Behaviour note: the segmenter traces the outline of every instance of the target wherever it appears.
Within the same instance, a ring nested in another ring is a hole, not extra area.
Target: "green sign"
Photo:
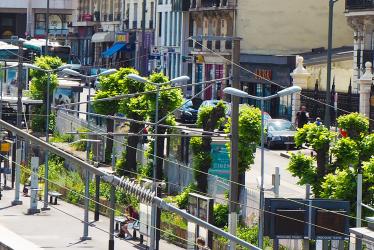
[[[216,144],[212,143],[211,148],[212,166],[209,170],[209,173],[216,176],[229,180],[230,176],[230,162],[229,153],[225,144]]]

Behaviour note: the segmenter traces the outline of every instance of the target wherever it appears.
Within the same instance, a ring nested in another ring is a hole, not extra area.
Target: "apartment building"
[[[30,0],[0,0],[0,39],[8,40],[13,36],[25,38],[28,37],[45,38],[47,33],[46,12],[47,14],[47,0],[40,0],[36,1]],[[49,27],[50,38],[66,42],[69,34],[69,28],[72,22],[73,0],[49,0],[50,4]]]

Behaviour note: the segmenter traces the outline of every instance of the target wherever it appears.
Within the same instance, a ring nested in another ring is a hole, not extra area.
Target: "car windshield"
[[[269,122],[268,126],[268,130],[271,131],[295,131],[295,129],[292,123],[288,121],[271,121],[273,122]]]

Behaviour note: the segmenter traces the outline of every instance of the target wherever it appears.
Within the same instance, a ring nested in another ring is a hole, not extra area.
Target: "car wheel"
[[[272,149],[273,147],[273,143],[272,145],[271,141],[268,140],[266,144],[266,145],[268,149]]]

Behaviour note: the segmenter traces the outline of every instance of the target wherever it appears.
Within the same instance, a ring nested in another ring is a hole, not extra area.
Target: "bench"
[[[123,224],[127,219],[125,217],[121,216],[118,216],[114,218],[115,224],[115,232],[119,232],[121,224]],[[140,227],[140,225],[139,220],[135,220],[137,221],[133,222],[133,239],[135,239],[137,238],[136,234],[137,235],[136,231],[139,231]],[[141,243],[143,242],[143,238],[141,234],[141,239],[140,237]],[[130,228],[129,230],[131,230]]]
[[[49,191],[51,192],[48,192],[48,194],[50,197],[50,204],[57,205],[57,202],[58,198],[62,196],[62,194],[58,192],[53,191]],[[54,197],[54,202],[53,200]]]

